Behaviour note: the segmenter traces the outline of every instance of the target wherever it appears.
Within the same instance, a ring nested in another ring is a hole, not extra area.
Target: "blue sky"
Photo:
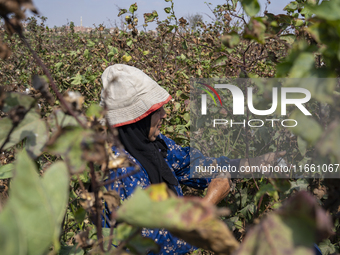
[[[118,7],[128,9],[130,5],[136,2],[138,6],[137,13],[140,21],[139,24],[143,24],[143,13],[151,12],[155,9],[158,13],[160,18],[163,19],[167,16],[163,9],[171,4],[162,0],[133,0],[129,1],[115,0],[33,0],[41,15],[48,17],[47,25],[51,27],[64,25],[68,22],[73,21],[77,27],[80,25],[80,18],[82,15],[83,26],[93,27],[93,24],[99,25],[103,23],[107,28],[115,25],[115,20],[119,26],[121,19],[117,17],[118,11]],[[205,3],[206,0],[174,0],[174,5],[175,13],[178,18],[187,16],[189,14],[194,14],[199,13],[203,15],[205,20],[209,21],[209,17],[205,13],[211,16],[211,12]],[[272,0],[270,5],[268,5],[268,11],[274,13],[283,13],[283,7],[291,1],[286,0]],[[217,5],[226,3],[226,0],[212,0],[207,2],[211,3],[212,8]],[[266,0],[260,0],[261,7],[264,11]],[[152,24],[149,28],[153,29]]]

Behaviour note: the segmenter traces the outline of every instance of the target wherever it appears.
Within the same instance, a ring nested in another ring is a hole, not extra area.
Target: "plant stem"
[[[97,184],[95,173],[94,166],[93,162],[90,162],[89,164],[91,176],[91,182],[92,188],[94,192],[95,200],[95,205],[96,211],[94,216],[95,220],[94,224],[95,223],[97,231],[97,236],[98,240],[102,238],[102,234],[101,215],[101,202],[98,195],[99,189],[98,182]],[[105,252],[103,244],[103,241],[99,241],[99,245],[101,250],[104,252]]]

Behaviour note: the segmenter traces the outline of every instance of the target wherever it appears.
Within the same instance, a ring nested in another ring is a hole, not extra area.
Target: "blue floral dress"
[[[179,183],[175,188],[179,196],[183,196],[182,188],[179,184],[181,184],[200,189],[205,189],[210,182],[211,178],[190,178],[190,158],[193,163],[193,161],[198,160],[206,165],[213,163],[224,165],[229,164],[230,160],[226,157],[214,158],[204,157],[200,151],[196,150],[190,150],[190,146],[184,148],[178,145],[172,140],[160,133],[160,138],[163,139],[169,148],[167,156],[165,160],[176,177]],[[159,254],[185,254],[193,251],[197,248],[178,238],[177,238],[164,229],[144,229],[142,231],[143,236],[151,238],[160,246],[160,250]],[[106,187],[109,190],[116,190],[119,194],[122,200],[129,198],[137,186],[144,188],[148,187],[151,184],[147,173],[140,163],[127,152],[125,152],[132,161],[141,167],[141,171],[117,181],[114,183]],[[123,175],[128,175],[128,173],[134,171],[134,167],[132,165],[131,167],[121,168],[116,171],[110,171],[110,179],[113,179]],[[110,227],[109,223],[107,223],[104,218],[102,223],[103,227]],[[110,212],[106,211],[107,216],[109,216]]]

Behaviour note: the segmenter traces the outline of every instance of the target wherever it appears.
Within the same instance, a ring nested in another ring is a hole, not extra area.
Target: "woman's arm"
[[[228,178],[214,178],[216,179],[212,179],[211,182],[208,187],[207,192],[207,193],[203,199],[204,200],[216,205],[229,194],[230,190],[230,179]]]

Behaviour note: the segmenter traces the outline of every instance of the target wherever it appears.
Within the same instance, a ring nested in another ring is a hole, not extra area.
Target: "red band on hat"
[[[118,127],[134,123],[144,118],[161,107],[165,104],[169,102],[171,99],[172,98],[170,94],[169,96],[165,101],[155,104],[146,112],[142,115],[132,120],[126,122],[115,124],[117,125],[112,125],[112,127]]]

